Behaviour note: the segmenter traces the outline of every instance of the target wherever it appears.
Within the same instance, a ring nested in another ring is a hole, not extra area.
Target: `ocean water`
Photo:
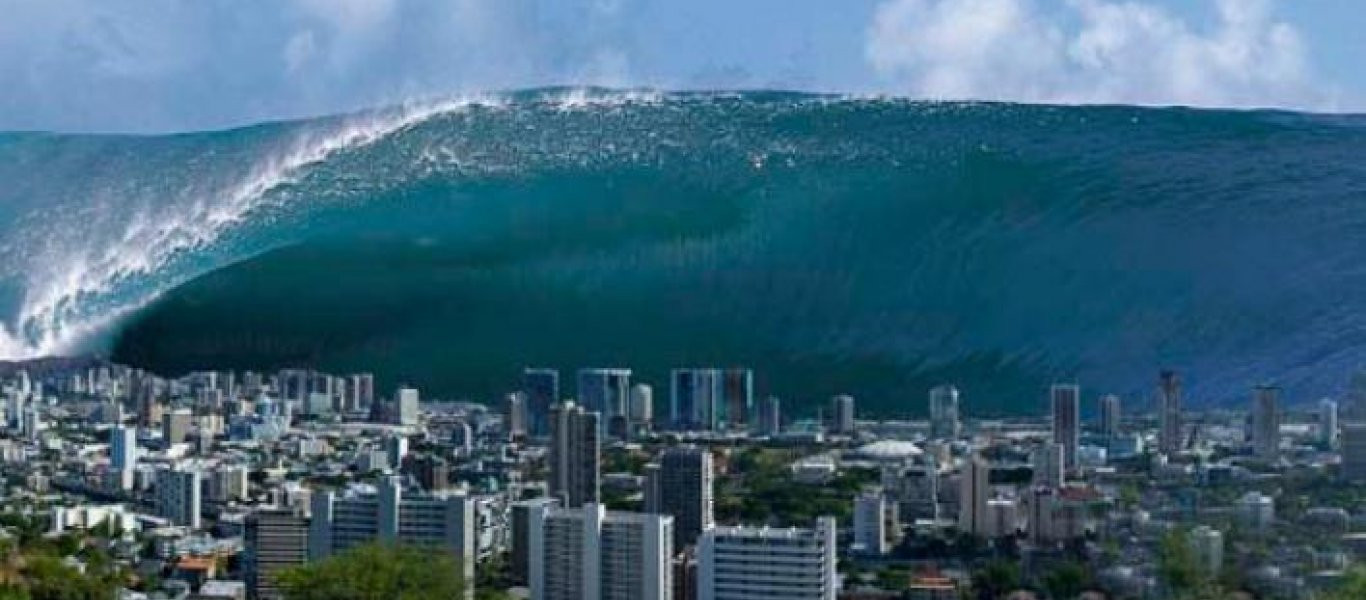
[[[373,369],[384,385],[411,382],[433,396],[487,400],[513,387],[522,366],[629,366],[664,391],[666,369],[681,365],[751,365],[761,391],[810,408],[836,392],[852,392],[869,411],[919,413],[930,385],[953,381],[971,412],[1037,412],[1052,380],[1079,380],[1086,397],[1113,391],[1142,404],[1162,367],[1182,371],[1192,403],[1245,403],[1254,383],[1278,382],[1291,402],[1338,394],[1366,357],[1366,118],[1270,112],[923,102],[778,93],[668,93],[550,89],[394,107],[353,115],[168,136],[0,134],[0,359],[94,351],[169,375],[204,367]]]

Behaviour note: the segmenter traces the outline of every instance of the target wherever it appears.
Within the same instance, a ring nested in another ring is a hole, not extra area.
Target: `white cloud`
[[[1296,28],[1275,18],[1269,0],[1213,0],[1216,18],[1211,27],[1200,28],[1149,1],[1065,0],[1059,12],[1049,12],[1035,0],[888,0],[877,8],[866,42],[866,55],[875,70],[900,92],[920,97],[1062,103],[1115,103],[1244,107],[1271,106],[1334,110],[1333,93],[1314,80],[1305,47]]]

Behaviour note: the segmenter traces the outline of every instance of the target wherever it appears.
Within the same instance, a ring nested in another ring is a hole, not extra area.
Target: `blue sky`
[[[767,88],[902,95],[916,98],[1286,108],[1320,111],[1358,111],[1366,107],[1366,72],[1357,66],[1366,53],[1366,38],[1356,30],[1366,21],[1366,3],[1329,0],[416,0],[0,0],[0,128],[75,131],[180,131],[344,111],[419,97],[560,84],[657,87],[670,89]]]

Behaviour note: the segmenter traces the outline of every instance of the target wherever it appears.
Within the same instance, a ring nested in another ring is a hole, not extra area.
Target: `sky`
[[[1351,0],[146,0],[0,0],[0,130],[159,132],[224,128],[257,122],[336,113],[415,99],[554,85],[593,85],[671,89],[782,89],[855,94],[884,94],[936,100],[990,100],[1051,103],[1110,103],[1245,108],[1269,107],[1322,112],[1366,112],[1366,71],[1357,66],[1366,53],[1366,2]]]

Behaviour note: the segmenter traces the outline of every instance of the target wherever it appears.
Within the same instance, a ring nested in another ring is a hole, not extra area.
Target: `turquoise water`
[[[928,386],[956,381],[971,411],[1041,411],[1049,381],[1077,378],[1088,396],[1111,391],[1142,399],[1162,366],[1182,370],[1195,402],[1242,401],[1253,384],[1274,379],[1297,401],[1337,393],[1363,357],[1363,232],[1366,227],[1366,119],[1269,112],[929,103],[784,94],[636,94],[607,91],[537,90],[493,98],[227,131],[160,137],[0,135],[1,226],[0,349],[11,356],[90,349],[170,374],[201,367],[373,369],[385,385],[408,381],[440,396],[488,399],[514,385],[523,364],[629,366],[658,385],[675,365],[750,365],[760,388],[808,406],[845,390],[873,410],[922,412]]]

